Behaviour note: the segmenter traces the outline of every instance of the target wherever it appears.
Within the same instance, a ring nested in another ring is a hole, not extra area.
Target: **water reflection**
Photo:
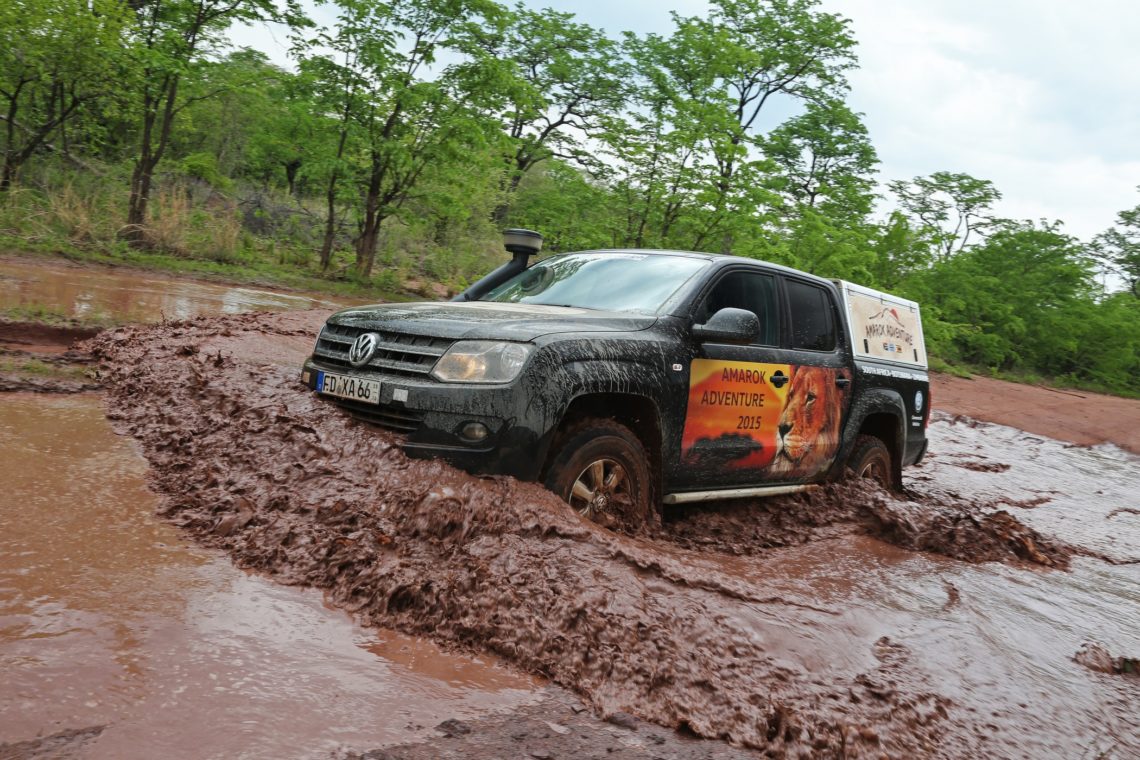
[[[120,269],[80,267],[47,262],[16,260],[0,260],[0,308],[44,308],[76,318],[147,322],[188,318],[205,314],[231,314],[252,311],[274,311],[311,308],[335,308],[341,305],[322,296],[277,292],[254,288],[166,278],[149,273]]]

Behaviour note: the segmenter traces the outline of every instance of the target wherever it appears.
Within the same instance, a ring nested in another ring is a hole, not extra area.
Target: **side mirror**
[[[721,309],[711,316],[705,324],[693,326],[692,330],[694,337],[703,342],[744,343],[754,342],[760,335],[760,323],[755,313],[742,309],[729,307]]]

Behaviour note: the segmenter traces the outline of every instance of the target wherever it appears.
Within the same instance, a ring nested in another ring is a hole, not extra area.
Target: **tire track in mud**
[[[852,486],[837,486],[792,499],[693,512],[647,536],[620,536],[579,520],[566,505],[538,486],[503,478],[476,478],[442,464],[406,459],[395,437],[351,420],[301,387],[295,368],[245,362],[231,353],[242,340],[296,338],[298,330],[277,330],[273,315],[243,315],[114,330],[89,344],[106,365],[109,415],[117,429],[140,440],[167,517],[208,545],[225,548],[238,565],[270,574],[282,582],[321,587],[330,601],[356,614],[363,624],[389,627],[465,650],[488,651],[574,691],[603,715],[625,711],[663,725],[791,756],[846,756],[859,749],[906,756],[931,752],[954,720],[954,707],[909,660],[908,649],[883,637],[856,658],[860,666],[814,671],[788,656],[774,631],[814,627],[837,612],[688,560],[692,551],[745,554],[851,532],[875,532],[905,547],[939,551],[973,561],[1016,558],[1064,567],[1066,549],[1037,535],[1003,511],[985,515],[952,503],[930,518],[928,505],[902,502]],[[959,730],[949,756],[977,756],[972,731]]]

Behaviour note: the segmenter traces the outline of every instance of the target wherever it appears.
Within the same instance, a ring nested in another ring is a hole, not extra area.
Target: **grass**
[[[407,293],[410,284],[442,283],[457,291],[503,261],[498,236],[486,222],[458,224],[444,234],[429,220],[413,213],[405,223],[393,218],[384,226],[371,277],[363,278],[356,273],[350,225],[341,231],[328,272],[320,272],[317,252],[323,232],[323,208],[279,192],[244,187],[237,193],[220,191],[185,176],[164,174],[155,191],[146,228],[147,250],[131,249],[119,239],[126,213],[124,168],[110,164],[105,175],[97,176],[45,165],[42,171],[0,197],[0,253],[39,256],[62,256],[72,261],[130,267],[201,279],[378,300],[403,300],[428,293]],[[250,213],[248,198],[257,198],[260,211]],[[257,235],[259,220],[268,226]]]
[[[67,380],[83,380],[87,378],[89,370],[85,367],[68,364],[56,364],[33,359],[14,357],[0,356],[0,375],[14,375],[18,376]]]
[[[39,243],[0,233],[0,253],[20,257],[44,259],[62,258],[74,262],[161,272],[177,276],[216,282],[269,287],[285,290],[300,290],[323,294],[390,300],[407,300],[412,296],[395,288],[385,288],[350,277],[335,279],[315,272],[271,261],[251,259],[236,264],[207,259],[187,258],[159,252],[138,251],[121,244],[104,249],[68,245],[59,241]],[[334,271],[338,263],[347,266],[351,262],[334,260]]]
[[[969,379],[973,373],[968,369],[962,366],[949,363],[937,356],[928,356],[928,362],[930,371],[946,374],[965,379]]]
[[[1124,388],[1111,387],[1101,383],[1070,377],[1049,377],[1027,371],[1018,371],[1002,370],[991,368],[979,368],[976,372],[981,375],[1019,384],[1040,385],[1060,389],[1079,390],[1125,398],[1140,399],[1140,392]]]

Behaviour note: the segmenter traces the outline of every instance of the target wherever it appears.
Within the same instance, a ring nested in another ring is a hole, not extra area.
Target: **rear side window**
[[[822,351],[830,351],[836,348],[837,342],[831,300],[826,290],[817,286],[787,279],[786,284],[791,320],[792,348]]]

